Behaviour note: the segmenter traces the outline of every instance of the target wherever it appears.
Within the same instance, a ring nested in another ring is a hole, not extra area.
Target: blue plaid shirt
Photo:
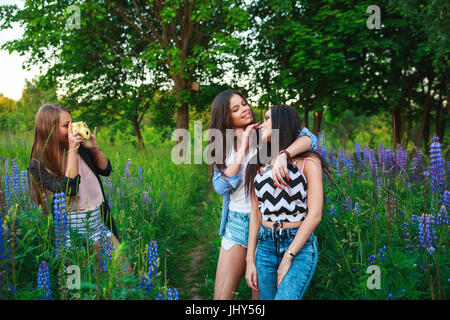
[[[237,188],[241,177],[239,172],[235,175],[230,177],[226,177],[222,176],[222,172],[220,172],[214,164],[214,174],[212,180],[214,188],[219,195],[223,196],[223,202],[221,222],[219,234],[221,236],[223,236],[225,232],[225,227],[228,215],[229,207],[230,196],[233,191]],[[313,134],[305,127],[300,132],[298,137],[308,135],[311,139],[311,146],[310,150],[316,150],[318,143],[317,137]]]

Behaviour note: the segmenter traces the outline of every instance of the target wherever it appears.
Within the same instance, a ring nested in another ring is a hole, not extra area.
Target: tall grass
[[[196,219],[196,203],[202,198],[202,191],[207,188],[207,172],[205,166],[175,165],[171,160],[170,147],[152,148],[144,153],[130,146],[100,144],[104,153],[110,160],[113,168],[111,176],[103,179],[103,185],[112,209],[112,214],[118,228],[120,247],[112,257],[106,272],[102,273],[97,266],[101,253],[94,246],[84,243],[72,246],[71,250],[59,256],[55,250],[55,222],[51,215],[45,218],[40,210],[33,204],[25,187],[15,182],[15,177],[27,168],[31,145],[30,137],[2,135],[0,139],[0,155],[4,158],[0,165],[2,176],[1,188],[4,207],[3,221],[4,257],[0,255],[1,263],[0,283],[4,289],[0,294],[9,299],[36,299],[42,297],[42,292],[37,289],[37,274],[39,265],[44,261],[48,262],[53,299],[155,299],[159,294],[166,298],[168,289],[173,286],[170,279],[181,277],[177,265],[179,257],[179,245],[187,234],[191,236]],[[141,290],[141,280],[148,270],[147,247],[151,240],[156,240],[159,246],[158,250],[159,256],[158,275],[152,286],[152,291]],[[69,265],[78,265],[81,271],[81,290],[68,290],[66,284],[68,274],[64,274]],[[124,254],[127,258],[133,270],[132,275],[123,275],[123,267],[118,264]],[[184,291],[180,288],[180,297],[183,298]]]

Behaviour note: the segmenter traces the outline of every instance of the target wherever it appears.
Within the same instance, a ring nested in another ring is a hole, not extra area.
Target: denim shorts
[[[248,244],[249,225],[250,219],[250,213],[245,213],[229,210],[227,220],[225,228],[225,233],[222,239],[222,246],[225,250],[229,250],[233,245],[238,244],[246,248],[247,248]]]
[[[260,300],[301,300],[313,276],[318,260],[318,251],[317,238],[313,232],[309,238],[298,253],[293,257],[291,266],[281,283],[279,288],[277,288],[277,271],[285,252],[293,240],[299,228],[282,229],[280,234],[280,229],[274,231],[261,225],[258,235],[258,240],[256,254],[256,266]]]

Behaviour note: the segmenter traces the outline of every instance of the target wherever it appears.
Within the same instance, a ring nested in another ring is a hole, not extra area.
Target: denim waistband
[[[277,238],[286,239],[295,237],[296,234],[299,228],[299,227],[290,228],[286,229],[278,229],[274,230],[270,228],[268,228],[261,224],[261,227],[259,232],[259,236],[273,238],[273,232],[276,239]]]

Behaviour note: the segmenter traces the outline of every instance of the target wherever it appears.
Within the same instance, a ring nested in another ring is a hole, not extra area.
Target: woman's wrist
[[[90,150],[93,155],[96,155],[100,153],[101,151],[100,147],[98,145],[94,147]]]
[[[286,258],[290,261],[292,260],[295,255],[289,248],[285,253],[284,256]]]
[[[69,145],[68,155],[69,154],[73,152],[78,150],[80,145],[78,143],[78,146],[74,146],[70,147]]]
[[[291,156],[289,152],[285,149],[284,149],[280,151],[278,155],[278,157],[285,157],[287,162],[288,161],[291,159]]]
[[[255,263],[255,257],[253,256],[247,256],[246,259],[247,264],[254,263]]]

